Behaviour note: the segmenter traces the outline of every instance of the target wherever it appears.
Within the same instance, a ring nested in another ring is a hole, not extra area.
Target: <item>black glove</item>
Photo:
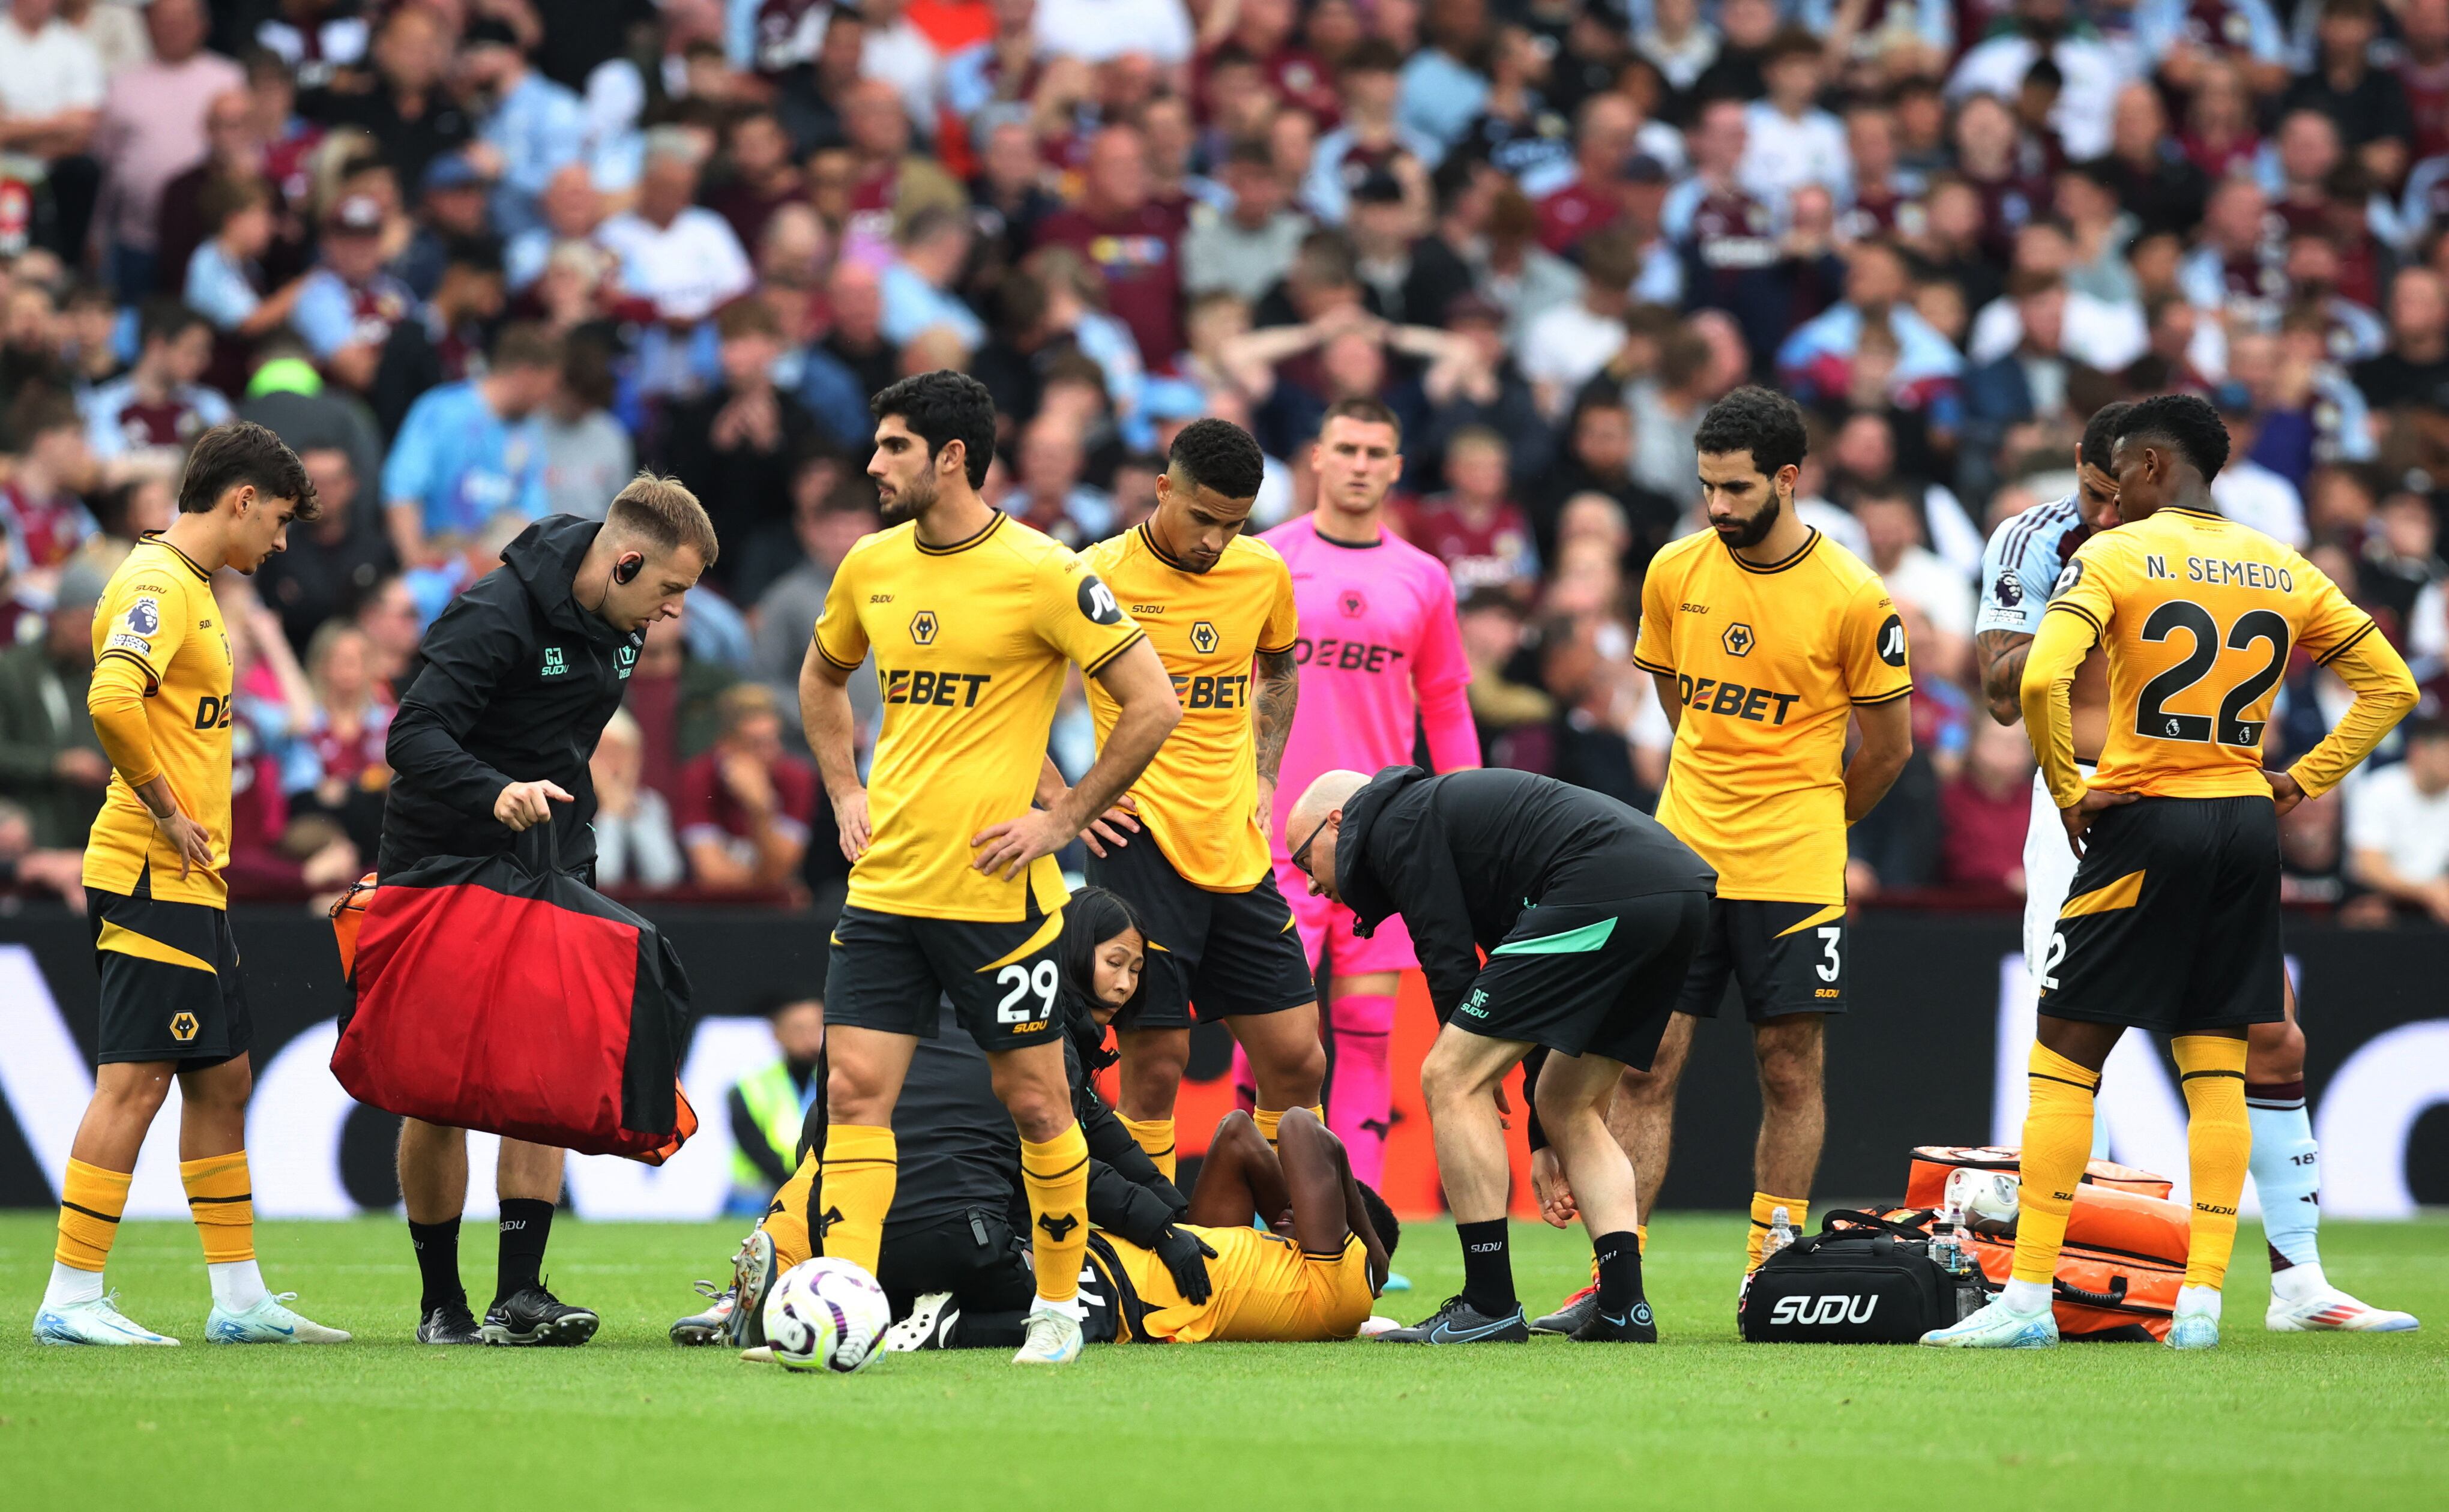
[[[1150,1249],[1170,1272],[1177,1289],[1186,1300],[1194,1304],[1205,1304],[1213,1293],[1205,1260],[1216,1257],[1217,1252],[1201,1238],[1168,1223]]]

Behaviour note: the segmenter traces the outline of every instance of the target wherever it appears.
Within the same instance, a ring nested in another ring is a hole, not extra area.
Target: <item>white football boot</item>
[[[32,1337],[40,1344],[65,1346],[76,1345],[177,1347],[181,1341],[148,1330],[122,1314],[115,1306],[118,1292],[114,1289],[102,1297],[72,1304],[48,1305],[39,1309],[32,1325]]]

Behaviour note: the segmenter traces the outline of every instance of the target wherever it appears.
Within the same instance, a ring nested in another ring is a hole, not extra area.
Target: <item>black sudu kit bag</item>
[[[1952,1275],[1931,1258],[1929,1234],[1867,1212],[1841,1212],[1827,1214],[1821,1233],[1803,1237],[1769,1256],[1752,1278],[1741,1313],[1741,1334],[1746,1342],[1863,1344],[1915,1344],[1926,1331],[1951,1326],[1981,1302],[1977,1276]]]

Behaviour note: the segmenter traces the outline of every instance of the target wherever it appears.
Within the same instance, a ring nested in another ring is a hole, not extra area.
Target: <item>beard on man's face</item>
[[[1713,520],[1712,526],[1719,533],[1723,542],[1731,548],[1745,549],[1759,544],[1775,526],[1781,515],[1782,506],[1779,496],[1772,488],[1762,507],[1750,519],[1721,526]]]
[[[880,520],[887,525],[893,525],[913,519],[935,502],[937,496],[937,487],[932,475],[923,474],[911,482],[896,490],[890,496],[879,496],[878,510]]]

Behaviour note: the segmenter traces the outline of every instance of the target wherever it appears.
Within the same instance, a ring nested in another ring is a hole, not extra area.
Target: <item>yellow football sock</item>
[[[2029,1104],[2023,1133],[2018,1223],[2013,1270],[2014,1279],[2048,1287],[2053,1283],[2076,1188],[2088,1163],[2092,1148],[2094,1097],[2101,1076],[2034,1041],[2028,1063]]]
[[[1175,1121],[1170,1118],[1137,1120],[1118,1116],[1118,1120],[1168,1181],[1175,1180],[1177,1167],[1176,1134]]]
[[[820,1187],[820,1230],[826,1256],[849,1260],[874,1274],[877,1267],[882,1230],[897,1184],[897,1145],[892,1129],[883,1127],[833,1124],[828,1129]]]
[[[1810,1203],[1808,1198],[1778,1196],[1755,1191],[1751,1204],[1751,1223],[1747,1242],[1746,1274],[1757,1270],[1764,1259],[1764,1247],[1773,1222],[1775,1209],[1782,1207],[1787,1209],[1787,1222],[1798,1236],[1807,1231]],[[1647,1233],[1644,1229],[1636,1231],[1637,1234]]]
[[[1277,1143],[1279,1125],[1286,1110],[1253,1109],[1252,1120],[1272,1149]],[[1306,1110],[1324,1123],[1322,1106],[1313,1105]]]
[[[69,1158],[63,1184],[55,1258],[59,1264],[79,1270],[101,1272],[105,1268],[127,1197],[132,1173],[110,1172]]]
[[[772,1239],[775,1249],[778,1273],[811,1258],[812,1247],[808,1218],[809,1198],[821,1172],[821,1163],[812,1151],[776,1193],[760,1226]]]
[[[2239,1200],[2249,1159],[2251,1137],[2245,1097],[2246,1039],[2208,1036],[2175,1037],[2171,1046],[2189,1110],[2189,1139],[2192,1215],[2186,1286],[2221,1288],[2234,1243]]]
[[[181,1163],[180,1172],[207,1264],[226,1264],[255,1259],[252,1238],[252,1192],[246,1153],[241,1151]]]
[[[1041,1143],[1021,1139],[1022,1171],[1034,1231],[1032,1235],[1038,1297],[1051,1302],[1068,1302],[1076,1296],[1088,1235],[1087,1203],[1089,1153],[1084,1134],[1075,1121],[1051,1140]]]

